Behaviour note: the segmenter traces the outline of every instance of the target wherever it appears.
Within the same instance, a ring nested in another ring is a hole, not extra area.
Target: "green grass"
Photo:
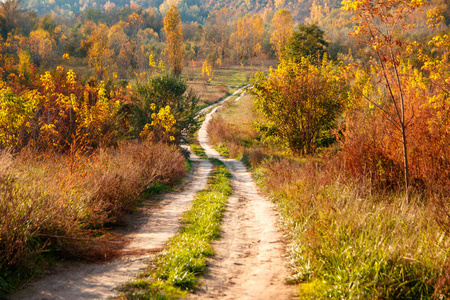
[[[218,144],[213,148],[218,151],[220,155],[226,158],[230,158],[228,157],[230,156],[229,151],[225,144],[221,143]]]
[[[207,159],[208,157],[206,155],[204,150],[200,145],[196,144],[191,144],[190,146],[192,151],[199,157],[203,159]]]
[[[184,214],[182,221],[183,225],[179,233],[170,239],[165,250],[158,254],[146,271],[140,274],[138,279],[128,282],[120,288],[120,299],[175,299],[186,296],[187,292],[195,289],[199,284],[198,277],[206,271],[206,257],[214,254],[210,243],[220,237],[220,227],[227,199],[231,192],[230,174],[224,165],[218,160],[212,160],[214,167],[207,188],[199,192],[193,202],[191,209]]]

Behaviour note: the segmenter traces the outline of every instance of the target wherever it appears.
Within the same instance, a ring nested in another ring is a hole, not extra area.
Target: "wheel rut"
[[[261,195],[251,175],[241,161],[230,159],[225,159],[210,145],[206,129],[209,121],[218,108],[218,106],[208,114],[199,132],[199,141],[208,156],[222,160],[232,175],[233,194],[229,199],[222,227],[222,238],[213,245],[216,255],[208,260],[208,272],[202,280],[202,287],[187,298],[192,299],[290,299],[295,292],[294,288],[285,284],[285,279],[289,274],[286,264],[284,237],[278,226],[277,218],[274,206],[270,201]]]

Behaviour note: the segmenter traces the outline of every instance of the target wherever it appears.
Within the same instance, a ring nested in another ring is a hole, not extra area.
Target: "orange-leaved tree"
[[[164,18],[164,29],[166,37],[166,49],[168,58],[168,62],[174,74],[178,77],[181,73],[183,68],[184,52],[183,38],[182,25],[179,12],[176,6],[171,5]]]
[[[224,59],[227,53],[231,29],[229,25],[230,13],[227,8],[223,8],[216,11],[210,12],[210,13],[204,26],[204,43],[208,49],[208,52],[213,53],[217,53],[220,59]]]
[[[402,37],[403,33],[413,27],[407,20],[408,16],[428,3],[424,0],[343,0],[345,10],[353,12],[353,20],[356,24],[355,30],[352,34],[358,37],[368,46],[374,58],[371,62],[373,67],[371,73],[380,83],[371,95],[361,93],[364,98],[383,112],[387,120],[393,124],[400,136],[402,147],[404,166],[405,198],[408,202],[410,185],[409,170],[407,131],[412,119],[413,113],[408,119],[406,111],[411,100],[405,91],[405,86],[409,76],[402,76],[400,70],[405,63],[404,54],[408,44]]]

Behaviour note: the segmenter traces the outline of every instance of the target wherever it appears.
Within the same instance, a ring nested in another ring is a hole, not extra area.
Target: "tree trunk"
[[[409,202],[409,166],[408,159],[407,146],[406,133],[406,129],[404,125],[402,127],[402,139],[403,149],[404,167],[405,187],[405,198],[406,202]]]

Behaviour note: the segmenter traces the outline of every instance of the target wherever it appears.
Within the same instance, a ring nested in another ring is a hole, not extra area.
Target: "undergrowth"
[[[11,292],[21,283],[43,270],[52,260],[60,258],[70,258],[92,260],[102,260],[114,257],[122,244],[120,237],[104,229],[120,219],[123,215],[132,211],[143,196],[147,196],[179,181],[185,174],[185,159],[177,148],[161,143],[138,143],[130,142],[121,145],[116,149],[103,149],[89,156],[82,154],[71,157],[67,155],[60,155],[56,157],[37,156],[30,150],[24,150],[15,156],[3,151],[0,157],[0,295]]]
[[[165,250],[156,256],[146,271],[140,274],[138,278],[123,285],[120,289],[121,293],[118,299],[173,299],[184,297],[188,291],[192,291],[199,285],[198,276],[206,271],[206,257],[213,255],[211,242],[220,238],[220,226],[227,199],[231,192],[230,174],[224,165],[218,160],[212,160],[214,167],[207,188],[199,192],[193,202],[191,209],[183,215],[182,227],[179,233],[170,239]]]

